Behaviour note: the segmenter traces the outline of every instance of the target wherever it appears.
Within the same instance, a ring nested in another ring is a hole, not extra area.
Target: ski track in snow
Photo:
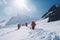
[[[8,33],[4,33],[4,30],[3,30],[4,35],[3,36],[0,35],[0,40],[60,40],[59,37],[55,32],[49,32],[49,31],[46,31],[42,29],[38,29],[37,27],[35,30],[33,30],[28,27],[26,27],[24,26],[24,27],[21,27],[21,29],[18,30],[16,28],[11,28],[9,29],[8,27],[8,30],[9,32]],[[14,30],[10,30],[10,29],[14,29]],[[7,29],[5,29],[7,31]],[[9,30],[10,30],[10,31]]]

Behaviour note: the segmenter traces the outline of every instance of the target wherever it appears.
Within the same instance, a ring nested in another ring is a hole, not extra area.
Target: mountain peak
[[[20,23],[20,24],[24,24],[26,22],[30,23],[31,22],[34,20],[34,21],[38,20],[38,19],[27,16],[23,15],[15,15],[17,16],[12,16],[9,21],[8,21],[6,25],[10,25]]]
[[[48,22],[60,20],[60,6],[58,5],[54,5],[41,17],[45,19],[45,18],[49,17],[49,18]]]

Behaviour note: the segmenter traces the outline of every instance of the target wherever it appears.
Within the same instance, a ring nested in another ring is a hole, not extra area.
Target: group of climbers
[[[34,30],[36,25],[35,21],[32,21],[31,24],[31,29]],[[21,24],[19,24],[17,26],[19,30],[21,28]],[[28,25],[27,21],[25,24],[26,28]]]

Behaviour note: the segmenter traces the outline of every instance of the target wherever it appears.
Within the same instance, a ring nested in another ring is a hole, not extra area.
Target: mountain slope
[[[48,17],[47,19],[35,22],[37,23],[35,30],[30,29],[31,26],[27,27],[26,26],[22,26],[18,31],[17,28],[17,27],[6,28],[0,29],[0,40],[60,40],[60,24],[59,26],[60,22],[60,21],[53,22],[47,23]]]
[[[25,22],[29,23],[34,20],[34,21],[39,20],[37,18],[33,18],[28,16],[19,15],[15,16],[11,17],[11,18],[7,23],[6,25],[17,24],[17,23],[24,24]]]
[[[60,20],[60,6],[58,5],[53,5],[53,6],[41,17],[45,19],[45,18],[49,17],[48,23],[49,22]]]

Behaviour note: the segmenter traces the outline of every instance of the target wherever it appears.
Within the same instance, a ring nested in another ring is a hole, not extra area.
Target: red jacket
[[[31,26],[34,27],[36,26],[36,23],[33,21],[32,20]]]
[[[17,25],[18,29],[22,26],[20,24]]]

